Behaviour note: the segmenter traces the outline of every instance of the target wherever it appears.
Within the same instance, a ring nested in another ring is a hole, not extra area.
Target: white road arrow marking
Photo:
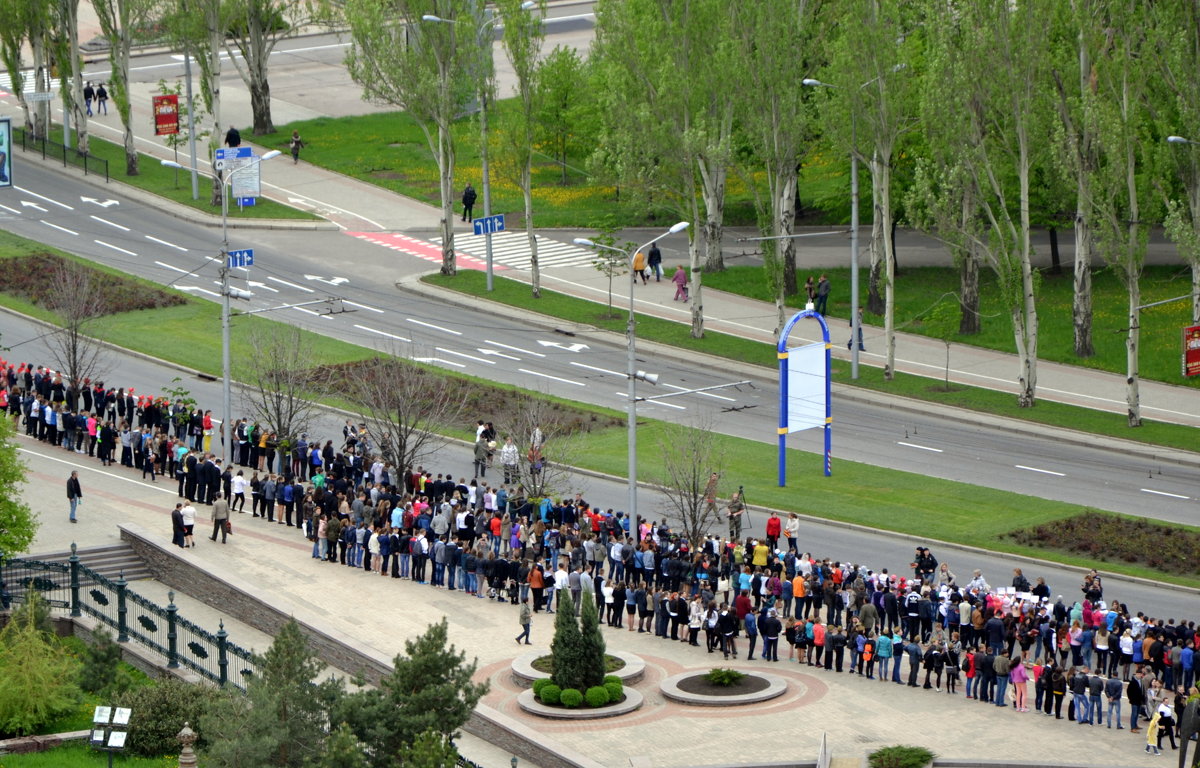
[[[306,274],[304,276],[306,279],[320,282],[334,286],[349,282],[348,278],[338,277],[325,278],[322,276]]]
[[[81,201],[85,202],[89,202],[105,208],[116,205],[119,205],[119,201],[112,199],[107,199],[103,201],[90,197],[81,197]]]
[[[565,344],[555,341],[537,340],[539,344],[546,347],[554,347],[573,352],[577,352],[589,348],[587,344],[579,343]]]
[[[47,212],[47,210],[36,203],[29,201],[22,200],[20,204],[24,207],[31,207],[41,212]]]
[[[485,343],[495,346],[533,356],[544,358],[545,354],[524,349],[494,341],[485,339]]]
[[[485,364],[496,365],[495,361],[489,360],[453,350],[441,347],[435,347],[435,350],[439,352]]]
[[[520,361],[521,358],[485,348],[476,348],[482,354],[490,356],[496,356],[515,361]]]
[[[257,288],[261,288],[273,292],[277,293],[280,292],[276,289],[266,285],[265,283],[253,281],[247,281],[249,286]]]

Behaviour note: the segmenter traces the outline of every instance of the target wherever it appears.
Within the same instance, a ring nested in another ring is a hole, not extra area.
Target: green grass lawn
[[[73,742],[44,752],[18,755],[7,755],[0,757],[0,768],[105,768],[108,764],[107,753],[94,750],[85,742]],[[164,758],[150,758],[129,756],[115,752],[111,765],[132,768],[169,768],[178,764],[176,757]]]
[[[1128,429],[1124,416],[1065,404],[1042,401],[1033,409],[1018,408],[1015,397],[1007,393],[975,387],[955,385],[947,392],[939,380],[900,373],[890,382],[884,380],[882,369],[860,365],[860,378],[854,382],[850,377],[849,362],[834,360],[832,366],[833,380],[892,394],[967,408],[997,415],[1185,450],[1195,450],[1197,445],[1196,430],[1191,427],[1148,421],[1139,429]],[[528,284],[497,276],[494,280],[494,290],[486,298],[515,307],[574,322],[591,324],[611,331],[624,332],[627,312],[614,306],[614,317],[609,317],[606,305],[542,289],[541,299],[531,299]],[[638,314],[637,337],[696,351],[775,369],[775,353],[773,346],[710,331],[701,339],[691,338],[690,325]],[[425,282],[481,297],[485,294],[485,276],[479,271],[465,270],[452,277],[435,274],[424,277]]]
[[[203,212],[219,216],[221,212],[220,206],[209,205],[211,184],[209,177],[200,174],[200,199],[193,201],[191,194],[190,171],[166,167],[156,158],[139,153],[139,175],[127,177],[124,147],[91,134],[89,138],[90,155],[107,160],[110,178],[188,206]],[[231,202],[228,212],[230,219],[279,219],[320,220],[314,214],[260,196],[253,207],[240,208]],[[55,141],[63,141],[60,127],[51,133]],[[179,163],[186,165],[188,161],[184,153],[180,152]],[[269,160],[263,170],[265,176],[269,176]]]
[[[1059,276],[1042,274],[1038,286],[1039,359],[1125,374],[1125,330],[1128,326],[1126,290],[1114,272],[1102,268],[1093,274],[1093,338],[1096,355],[1086,360],[1074,356],[1072,315],[1073,281],[1069,272]],[[1184,379],[1180,372],[1181,328],[1190,324],[1190,303],[1182,301],[1145,310],[1141,316],[1141,377],[1200,389],[1200,378]],[[958,271],[950,268],[923,267],[902,270],[897,279],[895,319],[897,331],[928,335],[921,318],[943,298],[954,301],[959,289]],[[1008,352],[1014,349],[1010,320],[1000,301],[993,273],[985,269],[980,272],[982,331],[975,336],[956,336],[953,341]],[[1143,304],[1191,293],[1191,272],[1184,267],[1148,266],[1141,282]],[[767,301],[773,300],[760,267],[735,267],[720,273],[705,273],[705,286]],[[849,318],[849,269],[826,270],[832,285],[830,315]],[[861,302],[865,305],[867,292],[866,269],[860,273]],[[863,313],[866,325],[882,326],[882,316]],[[789,307],[804,308],[803,295],[789,298]],[[800,281],[814,270],[801,270]]]

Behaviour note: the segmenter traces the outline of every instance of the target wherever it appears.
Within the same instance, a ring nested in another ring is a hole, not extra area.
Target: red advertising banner
[[[1194,325],[1183,329],[1182,373],[1184,377],[1200,376],[1200,325]]]
[[[179,119],[178,96],[174,94],[152,96],[156,135],[169,135],[179,133]]]

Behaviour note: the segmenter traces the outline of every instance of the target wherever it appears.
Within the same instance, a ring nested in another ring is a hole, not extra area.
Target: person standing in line
[[[656,243],[652,245],[648,255],[648,267],[653,272],[656,282],[660,281],[663,275],[662,264],[662,254]]]
[[[218,497],[214,502],[211,510],[210,517],[213,523],[213,532],[209,539],[215,542],[217,538],[217,534],[220,533],[222,543],[225,545],[228,531],[227,526],[230,510],[229,502],[224,497]]]
[[[822,274],[818,281],[814,310],[823,316],[827,314],[827,306],[828,298],[831,286],[826,275]]]
[[[295,164],[299,163],[298,162],[300,151],[304,146],[304,144],[297,130],[294,130],[289,142],[289,147],[291,155]]]
[[[107,109],[108,93],[103,83],[101,83],[96,90],[97,106],[97,114],[102,114],[107,115]]]
[[[473,221],[473,206],[477,198],[476,192],[472,185],[468,182],[462,194],[461,200],[463,207],[463,213],[462,220],[468,222]]]
[[[519,623],[523,629],[522,633],[515,638],[519,645],[524,639],[524,644],[531,644],[530,637],[532,613],[529,603],[528,596],[521,601],[519,617]]]
[[[83,496],[79,480],[77,471],[72,471],[67,481],[66,486],[67,497],[69,501],[70,505],[69,519],[71,523],[77,523],[76,515],[77,507],[82,501]]]

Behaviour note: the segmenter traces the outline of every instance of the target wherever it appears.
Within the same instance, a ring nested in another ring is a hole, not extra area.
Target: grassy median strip
[[[752,510],[768,507],[1007,552],[1042,557],[1081,567],[1095,565],[1095,559],[1016,543],[1007,536],[1012,530],[1064,521],[1085,511],[1084,507],[848,461],[835,460],[833,477],[821,476],[821,455],[794,450],[789,453],[790,487],[780,489],[775,482],[776,452],[772,444],[712,433],[725,457],[726,494],[736,485],[743,485]],[[94,334],[107,342],[215,375],[220,371],[219,306],[189,297],[186,304],[110,315],[96,321]],[[626,433],[623,427],[604,427],[584,435],[576,464],[586,469],[623,477],[626,464]],[[639,426],[639,479],[644,482],[661,482],[666,452],[684,450],[672,425],[646,419]],[[375,356],[373,350],[305,331],[313,366],[359,360]],[[278,322],[260,316],[235,319],[232,351],[235,374],[243,362],[256,352],[248,340],[250,325]],[[46,252],[76,258],[34,242],[0,232],[0,259]],[[1106,570],[1200,586],[1200,580],[1171,575],[1138,564],[1116,563],[1102,565]],[[52,322],[56,315],[26,301],[0,293],[1,304]],[[818,449],[818,432],[792,438],[792,446]],[[620,419],[620,413],[594,406],[570,404],[574,408]],[[594,503],[620,507],[619,500],[594,498]],[[470,424],[449,430],[455,437],[465,436]],[[17,357],[43,363],[36,354],[20,352]],[[77,259],[91,267],[118,275],[118,271]],[[818,553],[822,545],[812,541],[801,545]],[[475,378],[478,385],[514,389]],[[162,286],[129,277],[159,291]],[[581,478],[577,484],[586,494],[587,480]],[[662,510],[643,510],[651,518]],[[23,341],[5,338],[7,345]]]
[[[1145,420],[1141,428],[1129,429],[1123,415],[1042,400],[1032,409],[1018,407],[1015,396],[1004,392],[954,384],[947,389],[940,380],[900,373],[890,382],[884,380],[882,369],[861,365],[858,381],[850,379],[849,362],[835,359],[831,365],[835,382],[1021,420],[1182,450],[1195,451],[1197,444],[1197,431],[1192,427]],[[524,312],[534,312],[574,323],[590,324],[603,329],[624,333],[627,312],[615,306],[612,316],[608,316],[607,305],[542,289],[541,299],[531,299],[528,284],[496,275],[492,294],[486,293],[484,273],[473,270],[464,270],[452,277],[432,273],[422,279],[428,283],[515,307]],[[775,349],[771,345],[709,331],[702,340],[691,338],[689,325],[638,313],[637,319],[638,338],[775,369]]]

